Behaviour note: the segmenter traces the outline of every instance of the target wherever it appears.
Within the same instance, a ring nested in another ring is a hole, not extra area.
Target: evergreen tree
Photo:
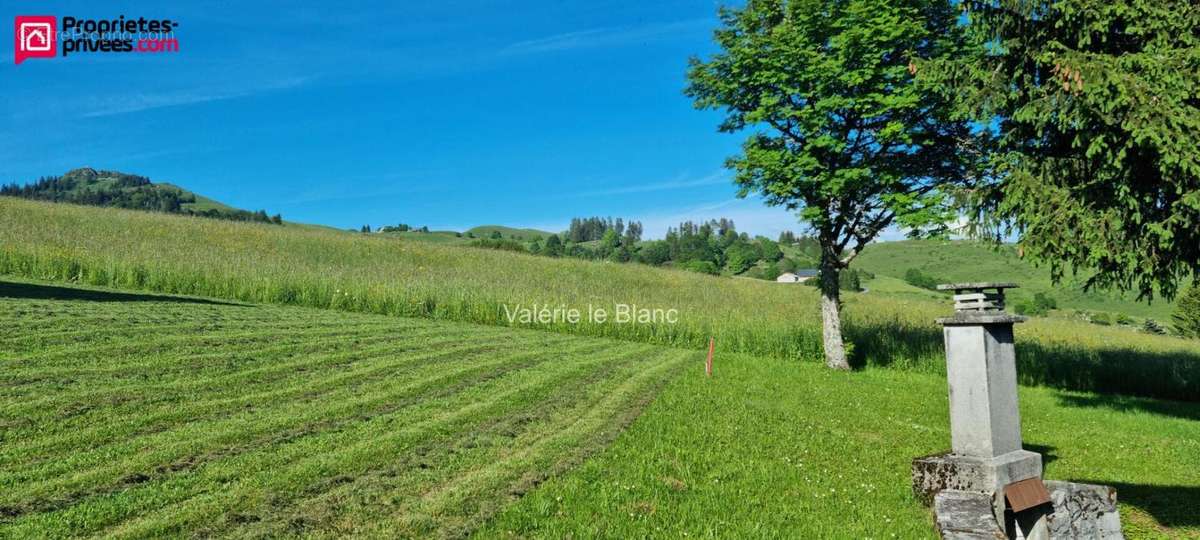
[[[1183,337],[1200,338],[1200,282],[1188,288],[1179,298],[1175,311],[1172,317],[1176,333]]]
[[[545,245],[542,251],[544,254],[553,257],[557,257],[563,255],[563,245],[557,234],[551,234],[546,240]]]
[[[1091,273],[1087,284],[1135,290],[1147,299],[1157,291],[1169,298],[1189,275],[1195,277],[1200,262],[1200,53],[1200,13],[1195,0],[976,0],[963,2],[970,34],[978,45],[958,56],[917,64],[918,73],[955,101],[961,115],[995,128],[995,140],[986,139],[992,166],[984,178],[989,179],[972,200],[975,233],[996,236],[1016,231],[1023,254],[1048,264],[1056,281],[1069,270]]]
[[[627,226],[624,243],[627,245],[632,246],[641,241],[643,232],[642,224],[638,221],[630,221]]]

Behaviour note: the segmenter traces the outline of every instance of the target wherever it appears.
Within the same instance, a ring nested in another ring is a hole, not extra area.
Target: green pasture
[[[639,265],[560,259],[313,228],[284,227],[0,198],[0,274],[175,294],[509,326],[527,326],[547,330],[699,350],[713,337],[728,351],[780,358],[814,360],[820,357],[820,329],[816,290],[810,287],[705,275]],[[1081,321],[1039,318],[1023,326],[1024,340],[1018,352],[1023,383],[1188,400],[1200,400],[1200,355],[1194,341],[1144,334],[1128,328],[1095,326]],[[948,301],[909,295],[868,294],[847,294],[844,327],[855,365],[895,367],[932,373],[942,371],[941,332],[933,320],[949,311]],[[591,306],[613,311],[617,303],[652,309],[678,309],[678,323],[623,324],[615,320],[521,324],[508,321],[506,309],[536,304],[585,310]]]

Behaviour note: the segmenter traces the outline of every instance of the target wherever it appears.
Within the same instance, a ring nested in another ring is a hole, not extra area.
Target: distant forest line
[[[469,231],[451,233],[456,237],[465,239],[469,246],[527,253],[551,257],[565,257],[626,263],[638,263],[654,266],[668,266],[711,275],[733,275],[773,281],[783,273],[816,268],[820,248],[817,239],[785,231],[776,239],[739,233],[733,220],[725,218],[697,222],[687,221],[669,229],[662,240],[643,240],[644,229],[640,221],[608,217],[577,217],[572,219],[566,231],[540,236],[518,233],[505,234],[495,229],[481,236]],[[841,273],[839,280],[843,289],[861,291],[861,281],[870,277],[866,271],[851,269]],[[380,227],[377,232],[408,232],[429,233],[429,228],[403,224]],[[373,230],[365,224],[359,231],[368,233]],[[807,282],[814,286],[818,281],[814,279]]]

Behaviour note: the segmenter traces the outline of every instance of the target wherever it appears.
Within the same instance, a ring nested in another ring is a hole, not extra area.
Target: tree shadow
[[[1018,379],[1023,385],[1194,402],[1200,401],[1200,354],[1188,351],[1168,352],[1154,352],[1117,346],[1101,347],[1086,347],[1069,344],[1046,345],[1018,338],[1015,344]],[[853,346],[850,361],[853,368],[860,369],[867,366],[900,367],[939,373],[945,373],[945,357],[942,330],[936,326],[909,324],[901,320],[878,324],[847,323],[843,328],[844,335]],[[1183,412],[1186,417],[1194,418],[1194,409],[1168,406],[1163,411]]]
[[[65,300],[107,302],[171,302],[246,307],[246,304],[232,303],[206,299],[166,295],[113,292],[69,287],[0,281],[0,298],[9,298],[47,300]]]
[[[1029,341],[1016,343],[1018,377],[1021,383],[1063,389],[1193,402],[1200,401],[1200,354],[1189,352],[1154,352],[1123,347],[1088,348],[1064,345],[1049,346]],[[1164,410],[1184,410],[1163,404]]]
[[[1041,454],[1043,466],[1057,460],[1056,449],[1054,446],[1035,444],[1024,442],[1022,445],[1023,449],[1040,454]]]
[[[1130,505],[1150,514],[1158,523],[1166,527],[1183,527],[1200,526],[1200,492],[1200,486],[1188,486],[1120,483],[1103,480],[1074,479],[1070,481],[1084,483],[1110,486],[1116,489],[1118,503]]]
[[[1104,408],[1120,412],[1134,412],[1139,411],[1164,416],[1200,421],[1200,404],[1177,401],[1149,399],[1145,398],[1115,395],[1105,395],[1093,394],[1085,395],[1062,393],[1057,396],[1060,405],[1075,407],[1087,407]]]
[[[907,324],[896,320],[894,324],[882,325],[844,324],[843,333],[847,341],[852,344],[852,353],[849,359],[851,366],[856,369],[861,369],[869,365],[884,367],[921,367],[928,371],[944,372],[944,353],[942,333],[941,329]]]

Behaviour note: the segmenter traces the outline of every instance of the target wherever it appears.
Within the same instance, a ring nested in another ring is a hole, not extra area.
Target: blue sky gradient
[[[12,64],[12,38],[4,39],[0,76],[6,98],[0,102],[0,182],[24,182],[82,166],[125,171],[180,185],[238,207],[281,212],[285,219],[344,227],[403,223],[453,229],[493,223],[561,230],[573,216],[610,215],[643,220],[650,237],[683,219],[732,217],[742,230],[773,236],[783,229],[801,230],[793,215],[753,199],[739,200],[722,164],[744,137],[717,133],[718,113],[696,111],[682,92],[688,56],[710,54],[718,4],[711,2],[525,2],[515,6],[485,1],[403,2],[369,7],[359,2],[313,2],[174,4],[71,2],[6,2],[3,16],[48,15],[99,18],[170,18],[177,21],[181,52],[173,54],[84,54]]]

